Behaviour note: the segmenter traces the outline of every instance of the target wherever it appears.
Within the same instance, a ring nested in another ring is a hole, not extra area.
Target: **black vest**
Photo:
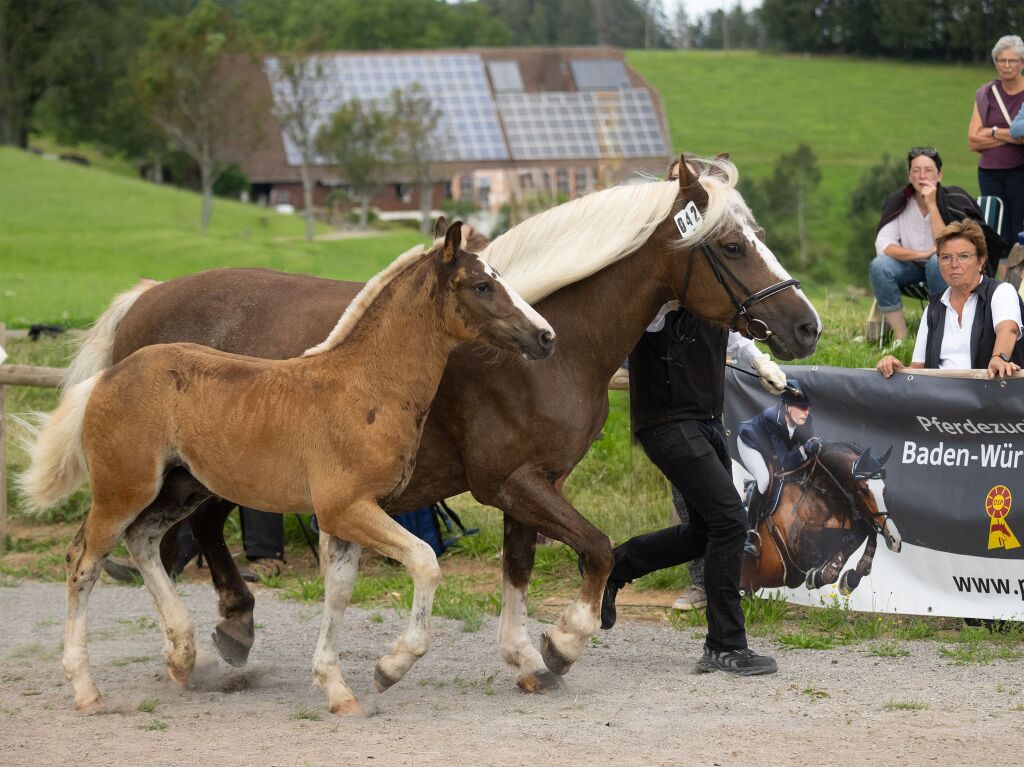
[[[658,332],[645,332],[629,357],[631,415],[634,433],[652,426],[679,420],[708,420],[722,415],[724,394],[724,371],[729,329],[720,323],[704,321],[683,308],[666,314],[664,327]]]
[[[996,337],[992,322],[991,299],[995,289],[1002,284],[983,275],[981,282],[973,291],[977,297],[977,304],[971,329],[970,348],[972,369],[986,369],[992,356]],[[939,368],[941,346],[944,334],[947,306],[941,302],[941,293],[930,297],[927,313],[928,338],[926,343],[924,368]],[[1012,361],[1024,367],[1024,340],[1019,338],[1011,354]],[[1024,314],[1024,304],[1018,294],[1018,301]]]

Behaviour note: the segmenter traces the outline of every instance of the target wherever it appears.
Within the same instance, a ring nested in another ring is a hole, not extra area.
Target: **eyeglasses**
[[[943,265],[949,265],[955,261],[957,264],[964,265],[977,257],[977,255],[964,252],[955,254],[942,254],[938,256],[939,263]]]
[[[915,158],[923,156],[933,160],[937,169],[941,170],[942,165],[942,161],[938,151],[931,147],[920,146],[912,147],[908,152],[907,158],[908,166]]]
[[[1017,58],[1011,59],[999,58],[1001,59],[997,59],[995,63],[999,66],[1015,66],[1021,63],[1021,59]]]

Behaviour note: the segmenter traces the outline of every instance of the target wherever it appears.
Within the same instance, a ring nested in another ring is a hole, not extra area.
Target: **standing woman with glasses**
[[[985,275],[984,268],[987,257],[985,238],[978,224],[968,219],[947,225],[936,238],[939,268],[948,287],[942,294],[932,296],[919,328],[910,368],[967,369],[987,369],[989,378],[1005,377],[1019,370],[1022,362],[1021,325],[1021,299],[1009,283],[994,281]],[[887,378],[904,366],[895,356],[887,355],[877,363],[877,369]]]
[[[1011,136],[1010,123],[1024,105],[1024,42],[1018,35],[1007,35],[999,39],[992,50],[992,57],[998,77],[976,90],[974,109],[969,123],[968,138],[970,149],[980,154],[978,177],[981,195],[997,195],[1004,203],[1002,238],[1011,246],[1016,240],[1016,235],[1024,226],[1024,140]]]

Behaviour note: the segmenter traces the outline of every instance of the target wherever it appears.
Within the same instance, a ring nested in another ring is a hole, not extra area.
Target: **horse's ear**
[[[885,464],[890,457],[894,448],[891,444],[889,448],[881,457],[882,458],[876,459],[878,463],[879,468],[885,465]]]
[[[685,197],[697,204],[698,208],[705,209],[708,202],[708,196],[706,191],[699,181],[697,173],[687,160],[685,155],[681,155],[680,159],[679,180],[680,190]]]
[[[462,244],[462,221],[455,220],[447,229],[443,251],[442,259],[443,263],[450,264],[455,260],[457,253],[460,249]]]
[[[433,229],[433,234],[435,240],[445,236],[448,226],[447,220],[445,216],[441,214],[435,221]]]
[[[725,152],[726,153],[721,153],[717,155],[716,155],[715,159],[718,160],[724,161],[728,161],[730,156],[729,153]]]

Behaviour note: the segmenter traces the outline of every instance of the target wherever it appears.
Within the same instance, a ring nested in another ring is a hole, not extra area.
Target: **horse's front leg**
[[[527,590],[534,563],[537,533],[535,529],[522,524],[506,513],[504,519],[502,611],[499,626],[499,645],[502,658],[517,671],[516,684],[525,692],[540,693],[559,688],[561,684],[560,678],[548,670],[540,653],[531,643],[527,630]]]
[[[405,529],[384,512],[375,501],[363,499],[343,506],[316,507],[321,531],[373,549],[384,556],[397,560],[409,570],[414,586],[413,603],[407,627],[397,639],[391,652],[378,661],[375,671],[375,685],[379,691],[384,691],[399,681],[417,660],[425,654],[430,645],[430,625],[434,595],[441,576],[435,553],[429,545]],[[318,678],[332,680],[337,660],[336,647],[329,655],[318,647],[316,670]],[[321,637],[323,642],[329,618],[326,613],[337,609],[341,602],[336,593],[343,585],[340,576],[331,578],[332,594],[325,597],[325,619]],[[333,712],[335,700],[332,689],[341,689],[336,686],[327,688]],[[323,677],[320,671],[327,671],[327,676]]]
[[[864,552],[854,568],[844,573],[840,581],[839,588],[841,594],[848,596],[859,584],[864,576],[870,575],[874,555],[877,548],[877,534],[873,531],[868,533],[866,546]]]
[[[212,635],[214,644],[221,657],[232,666],[241,666],[245,664],[254,641],[254,623],[253,619],[254,597],[240,574],[237,564],[226,544],[223,531],[226,518],[234,508],[235,504],[218,498],[211,498],[198,508],[189,520],[193,533],[209,566],[212,580],[218,596],[218,605],[221,618]]]
[[[584,563],[584,577],[578,598],[569,604],[557,621],[544,635],[541,648],[542,657],[549,670],[560,675],[565,674],[580,655],[587,641],[597,630],[604,586],[613,565],[613,556],[609,539],[581,515],[556,489],[552,481],[532,469],[521,468],[508,477],[497,494],[494,504],[525,526],[536,530],[548,537],[565,543],[575,550]],[[525,585],[517,598],[522,599],[525,611]]]
[[[342,679],[338,657],[338,642],[344,613],[348,606],[357,573],[361,546],[324,533],[321,537],[321,570],[324,578],[325,596],[322,624],[313,662],[313,670],[316,681],[328,692],[330,712],[340,716],[355,715],[362,712],[357,699]]]

